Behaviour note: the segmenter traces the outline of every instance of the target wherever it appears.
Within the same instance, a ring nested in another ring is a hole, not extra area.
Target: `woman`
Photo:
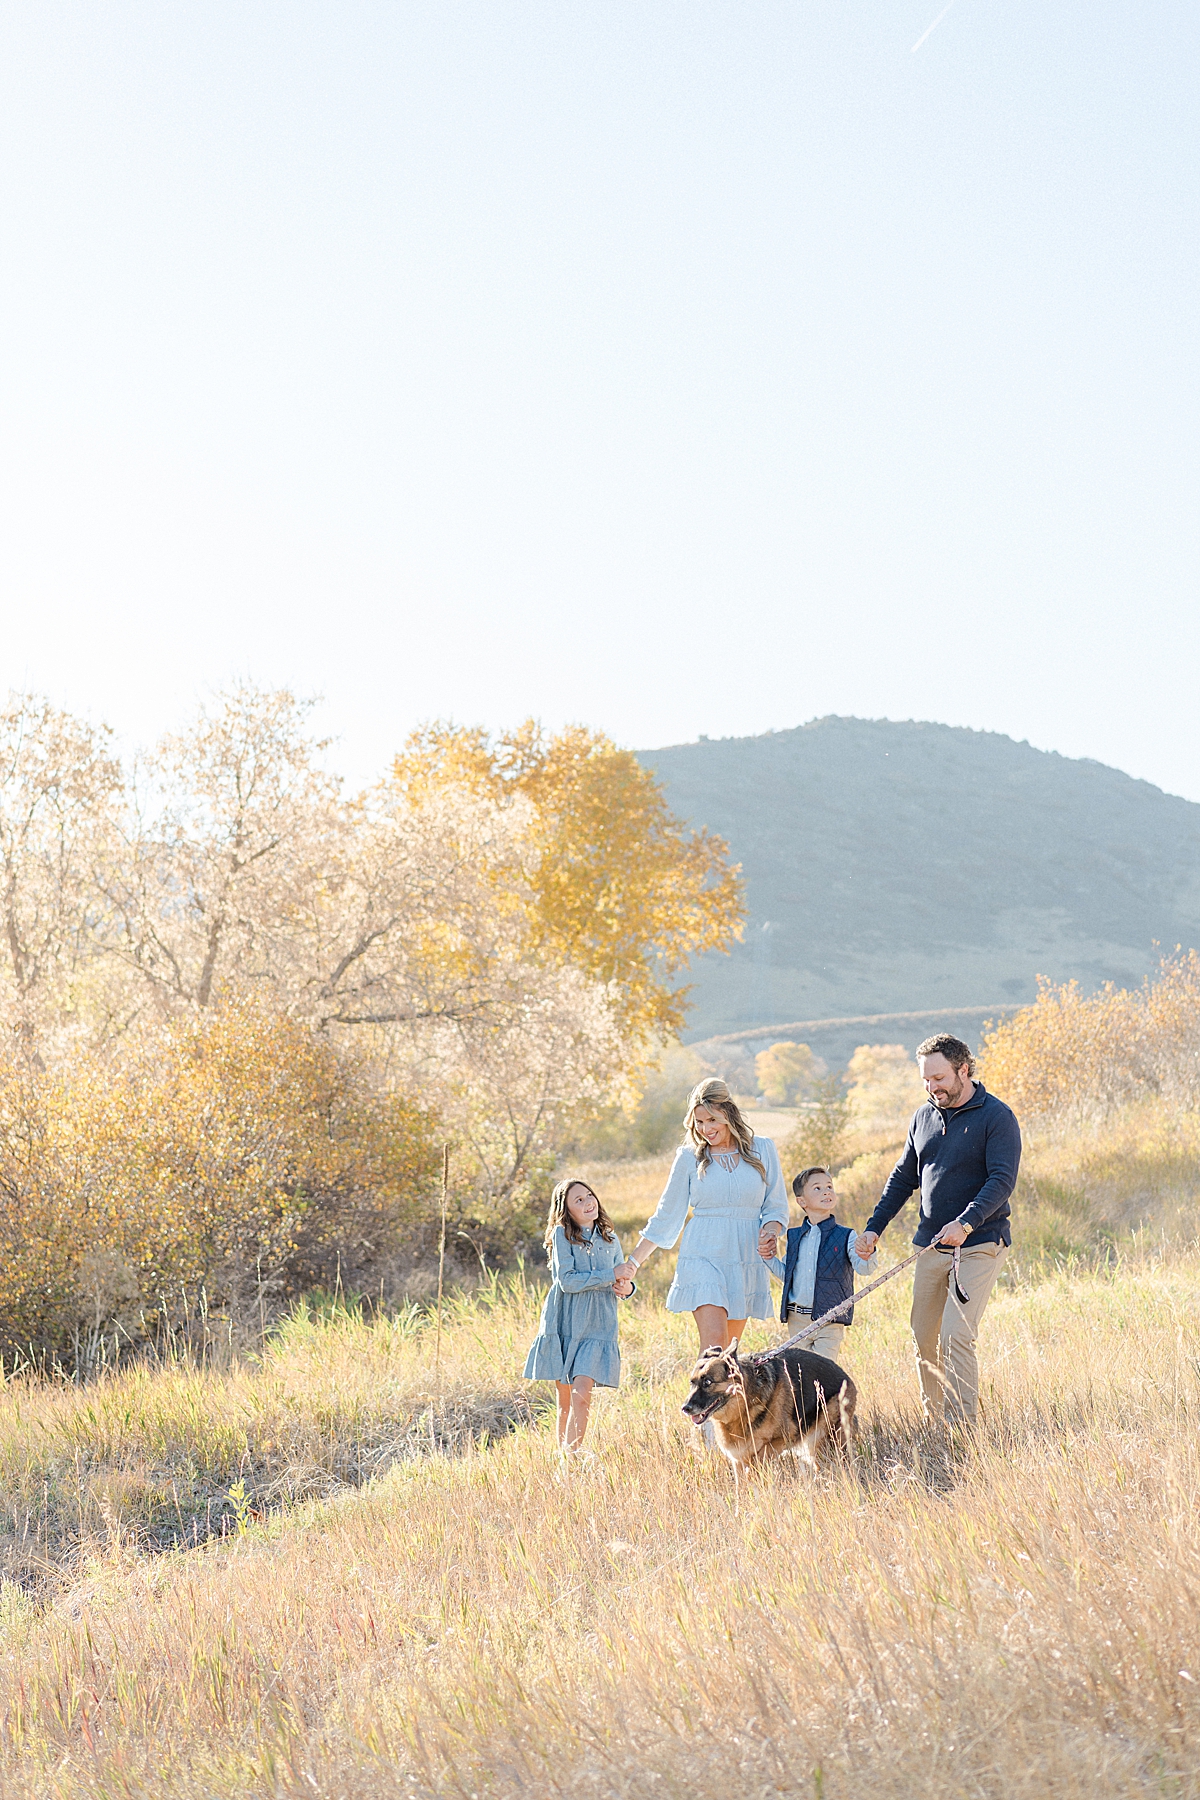
[[[724,1347],[741,1336],[747,1317],[766,1318],[773,1316],[769,1277],[760,1254],[787,1225],[788,1204],[775,1143],[752,1134],[723,1080],[711,1077],[693,1089],[685,1118],[686,1142],[678,1150],[659,1205],[628,1260],[614,1274],[632,1279],[657,1246],[670,1249],[684,1230],[675,1275],[666,1303],[669,1311],[694,1313],[701,1349]]]

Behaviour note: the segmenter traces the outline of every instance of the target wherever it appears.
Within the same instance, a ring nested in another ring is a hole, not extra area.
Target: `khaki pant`
[[[846,1325],[835,1321],[822,1329],[813,1342],[805,1347],[836,1362],[847,1329]],[[788,1317],[789,1336],[803,1330],[810,1320],[810,1315],[798,1308],[789,1308]]]
[[[915,1264],[911,1317],[921,1386],[923,1408],[927,1417],[975,1423],[978,1403],[978,1367],[975,1352],[979,1322],[994,1285],[1007,1256],[1007,1245],[990,1243],[962,1250],[960,1257],[960,1284],[968,1299],[965,1306],[958,1301],[953,1288],[953,1255],[933,1249]]]

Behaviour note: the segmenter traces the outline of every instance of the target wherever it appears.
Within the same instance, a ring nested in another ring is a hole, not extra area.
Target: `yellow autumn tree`
[[[704,830],[690,829],[671,813],[655,776],[604,735],[574,725],[550,736],[531,720],[512,733],[492,737],[481,730],[434,724],[413,734],[394,764],[396,788],[416,805],[455,785],[505,807],[521,799],[533,805],[532,852],[524,868],[529,891],[526,926],[529,949],[538,957],[582,971],[607,987],[621,1031],[639,1045],[677,1035],[686,1015],[686,993],[671,984],[694,956],[710,950],[726,950],[740,937],[744,913],[738,869],[729,863],[725,841]]]
[[[902,1126],[927,1097],[913,1055],[901,1045],[862,1045],[856,1048],[847,1067],[848,1098],[853,1121],[861,1129],[869,1130]]]
[[[780,1106],[809,1098],[817,1081],[825,1071],[825,1067],[808,1045],[789,1041],[781,1041],[758,1053],[755,1058],[755,1068],[760,1092],[775,1104]]]

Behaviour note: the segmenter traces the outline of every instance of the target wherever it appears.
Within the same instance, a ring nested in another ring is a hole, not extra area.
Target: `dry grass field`
[[[553,1452],[544,1391],[518,1380],[541,1296],[524,1278],[483,1287],[449,1309],[438,1370],[428,1314],[367,1322],[343,1307],[292,1322],[251,1366],[124,1371],[82,1388],[14,1380],[0,1401],[0,1467],[6,1516],[0,1793],[48,1800],[318,1796],[325,1800],[390,1800],[390,1796],[810,1796],[817,1800],[1200,1795],[1200,1254],[1142,1240],[1109,1264],[1031,1262],[999,1289],[985,1319],[983,1425],[970,1444],[949,1444],[920,1425],[906,1327],[907,1276],[864,1306],[846,1348],[862,1397],[863,1434],[854,1468],[806,1476],[779,1468],[736,1488],[722,1462],[699,1449],[679,1411],[693,1328],[660,1308],[670,1259],[658,1257],[624,1316],[625,1385],[596,1399],[589,1455],[564,1469]],[[646,1215],[662,1165],[592,1171],[626,1234]]]

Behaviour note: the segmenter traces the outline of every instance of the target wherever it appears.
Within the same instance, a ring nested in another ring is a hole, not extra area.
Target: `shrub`
[[[312,1286],[365,1282],[429,1207],[438,1163],[432,1118],[416,1106],[374,1087],[365,1064],[287,1017],[241,1004],[173,1023],[117,1060],[82,1056],[66,1072],[48,1072],[14,1055],[0,1077],[0,1355],[67,1352],[80,1328],[117,1329],[135,1340],[158,1311],[161,1295],[204,1294],[210,1306],[277,1303]]]
[[[986,1034],[981,1053],[981,1077],[1024,1118],[1074,1123],[1107,1116],[1129,1102],[1157,1096],[1184,1107],[1200,1106],[1200,955],[1194,950],[1164,959],[1158,975],[1136,990],[1117,989],[1111,982],[1089,997],[1082,994],[1076,982],[1056,985],[1041,977],[1036,1001]]]

